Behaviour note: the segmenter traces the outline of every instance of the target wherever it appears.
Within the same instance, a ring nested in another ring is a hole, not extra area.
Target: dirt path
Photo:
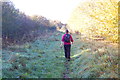
[[[65,70],[63,73],[63,78],[70,78],[69,75],[70,70],[69,72],[70,69],[68,68],[70,68],[69,61],[66,60],[64,64]]]

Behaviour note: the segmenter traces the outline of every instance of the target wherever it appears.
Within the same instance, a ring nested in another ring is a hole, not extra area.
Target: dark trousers
[[[64,45],[64,47],[65,57],[68,59],[70,59],[70,53],[71,45]]]

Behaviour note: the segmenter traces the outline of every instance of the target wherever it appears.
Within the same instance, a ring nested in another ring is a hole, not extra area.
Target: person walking
[[[61,45],[62,47],[64,43],[64,46],[65,58],[69,60],[67,61],[70,61],[70,56],[71,46],[71,42],[73,45],[73,39],[71,35],[70,35],[68,30],[66,30],[66,32],[62,37]]]

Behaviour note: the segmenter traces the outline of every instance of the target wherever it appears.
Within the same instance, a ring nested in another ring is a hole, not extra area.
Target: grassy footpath
[[[12,47],[12,46],[7,50],[3,50],[3,59],[2,57],[3,63],[2,65],[3,69],[3,78],[7,78],[5,77],[12,78],[20,78],[18,77],[27,78],[59,78],[63,77],[63,73],[65,69],[64,64],[65,60],[64,58],[64,54],[62,48],[61,50],[59,45],[60,45],[61,35],[63,34],[59,33],[59,34],[55,32],[52,36],[45,38],[39,39],[32,43],[30,43],[23,45],[19,46],[17,45]]]
[[[73,34],[74,41],[75,41],[71,49],[71,61],[69,62],[68,63],[64,57],[64,54],[63,49],[60,48],[60,43],[61,37],[63,33],[57,32],[53,32],[52,35],[41,38],[32,43],[27,43],[23,45],[10,46],[10,47],[5,50],[3,49],[2,55],[3,67],[2,65],[3,74],[3,78],[21,78],[19,77],[26,78],[117,78],[118,76],[118,51],[117,47],[112,46],[109,44],[96,41],[88,40],[84,40],[86,39],[79,36],[80,35],[75,35]]]

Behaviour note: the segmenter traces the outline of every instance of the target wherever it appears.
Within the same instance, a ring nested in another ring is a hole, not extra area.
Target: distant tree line
[[[14,44],[20,42],[22,42],[22,40],[26,41],[30,40],[30,37],[33,41],[35,39],[33,38],[41,35],[39,34],[42,34],[46,32],[46,33],[50,31],[54,31],[58,28],[57,24],[64,25],[61,22],[57,23],[53,22],[55,21],[49,20],[46,18],[42,16],[38,16],[36,15],[31,17],[26,15],[23,13],[18,10],[20,9],[16,9],[13,4],[12,2],[3,2],[2,5],[2,43],[4,47],[4,45],[7,46],[7,45],[12,43]]]

